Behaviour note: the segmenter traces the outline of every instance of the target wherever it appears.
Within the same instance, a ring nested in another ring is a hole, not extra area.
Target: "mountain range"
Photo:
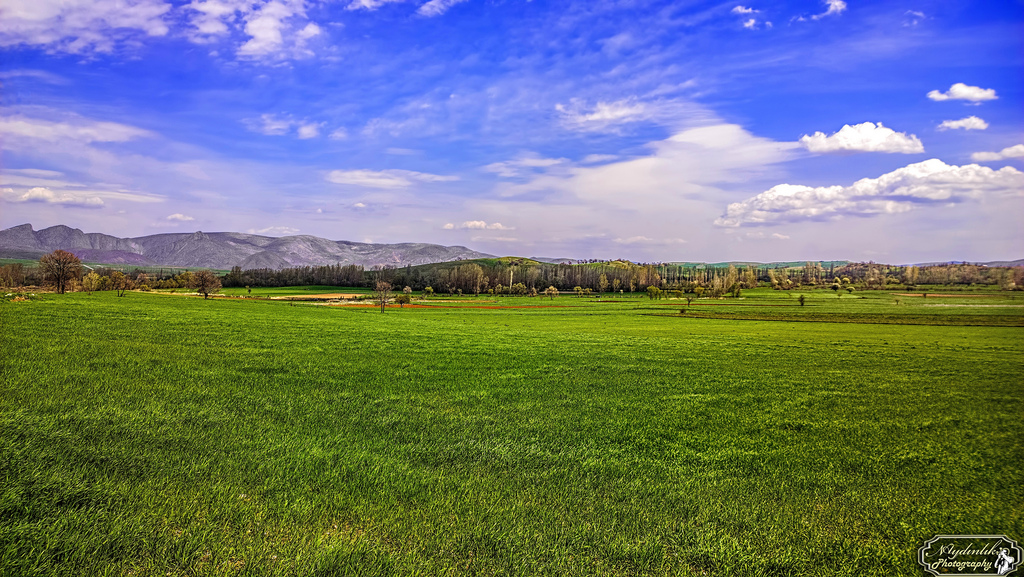
[[[489,257],[494,256],[459,246],[446,246],[423,243],[378,244],[331,240],[309,235],[274,237],[232,232],[214,232],[170,233],[128,238],[122,238],[99,233],[87,233],[75,228],[59,225],[35,231],[29,223],[0,231],[0,258],[34,259],[58,249],[68,250],[86,262],[146,266],[162,265],[167,266],[224,269],[239,266],[245,269],[327,265],[361,265],[368,268],[379,265],[401,266]]]

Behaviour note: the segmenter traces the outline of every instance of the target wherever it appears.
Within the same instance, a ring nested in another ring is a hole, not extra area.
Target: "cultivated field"
[[[798,293],[746,290],[741,298],[687,301],[608,297],[434,299],[432,307],[376,309],[257,299],[210,299],[158,293],[74,293],[0,305],[0,575],[923,575],[913,555],[934,534],[1003,534],[1024,539],[1024,297],[982,292],[954,297],[808,293],[801,307]],[[315,290],[253,289],[256,296],[366,292],[320,286]]]

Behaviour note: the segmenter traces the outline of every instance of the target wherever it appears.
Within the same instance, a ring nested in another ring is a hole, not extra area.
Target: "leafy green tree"
[[[428,297],[433,296],[434,292],[434,289],[430,286],[428,286],[424,288],[422,292],[424,297]]]
[[[410,294],[404,293],[395,297],[395,302],[399,304],[400,308],[404,308],[404,304],[410,304],[412,299]]]
[[[83,277],[82,288],[89,293],[100,290],[102,277],[94,271],[92,271]]]
[[[806,298],[804,294],[800,294],[798,298],[798,300],[800,304],[800,306],[804,306]]]
[[[652,285],[647,287],[647,294],[650,300],[654,300],[660,297],[661,293],[661,289]]]
[[[558,289],[553,286],[549,286],[548,288],[544,290],[544,294],[549,297],[553,300],[559,293]]]

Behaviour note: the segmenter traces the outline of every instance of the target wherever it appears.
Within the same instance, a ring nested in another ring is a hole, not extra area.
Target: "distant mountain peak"
[[[69,250],[92,262],[108,264],[158,265],[201,268],[228,269],[234,266],[246,268],[276,268],[325,265],[399,266],[414,265],[493,256],[460,246],[448,246],[420,243],[375,244],[330,240],[310,235],[271,237],[252,234],[229,232],[206,233],[201,231],[177,233],[165,233],[133,238],[122,238],[99,233],[86,233],[62,224],[34,231],[31,224],[27,223],[0,231],[0,257],[19,258],[35,258],[57,249]]]

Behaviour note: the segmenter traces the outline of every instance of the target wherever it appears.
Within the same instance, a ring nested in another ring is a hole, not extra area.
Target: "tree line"
[[[552,287],[557,290],[594,293],[649,292],[649,286],[661,291],[713,296],[736,294],[741,290],[765,285],[780,290],[817,288],[837,290],[901,288],[911,289],[918,285],[996,285],[1005,290],[1024,290],[1024,267],[992,267],[963,263],[923,266],[899,266],[874,263],[805,262],[802,266],[734,265],[681,265],[606,261],[577,264],[551,264],[516,258],[482,259],[400,267],[379,266],[367,269],[360,265],[333,265],[244,270],[237,266],[221,278],[207,270],[147,272],[138,268],[127,272],[111,267],[98,267],[83,275],[83,266],[73,253],[58,250],[41,258],[36,268],[16,263],[0,267],[0,287],[51,285],[59,292],[71,290],[114,290],[122,294],[126,290],[194,288],[207,295],[223,287],[269,287],[317,285],[375,288],[378,282],[423,291],[452,294],[486,294],[537,295]]]

